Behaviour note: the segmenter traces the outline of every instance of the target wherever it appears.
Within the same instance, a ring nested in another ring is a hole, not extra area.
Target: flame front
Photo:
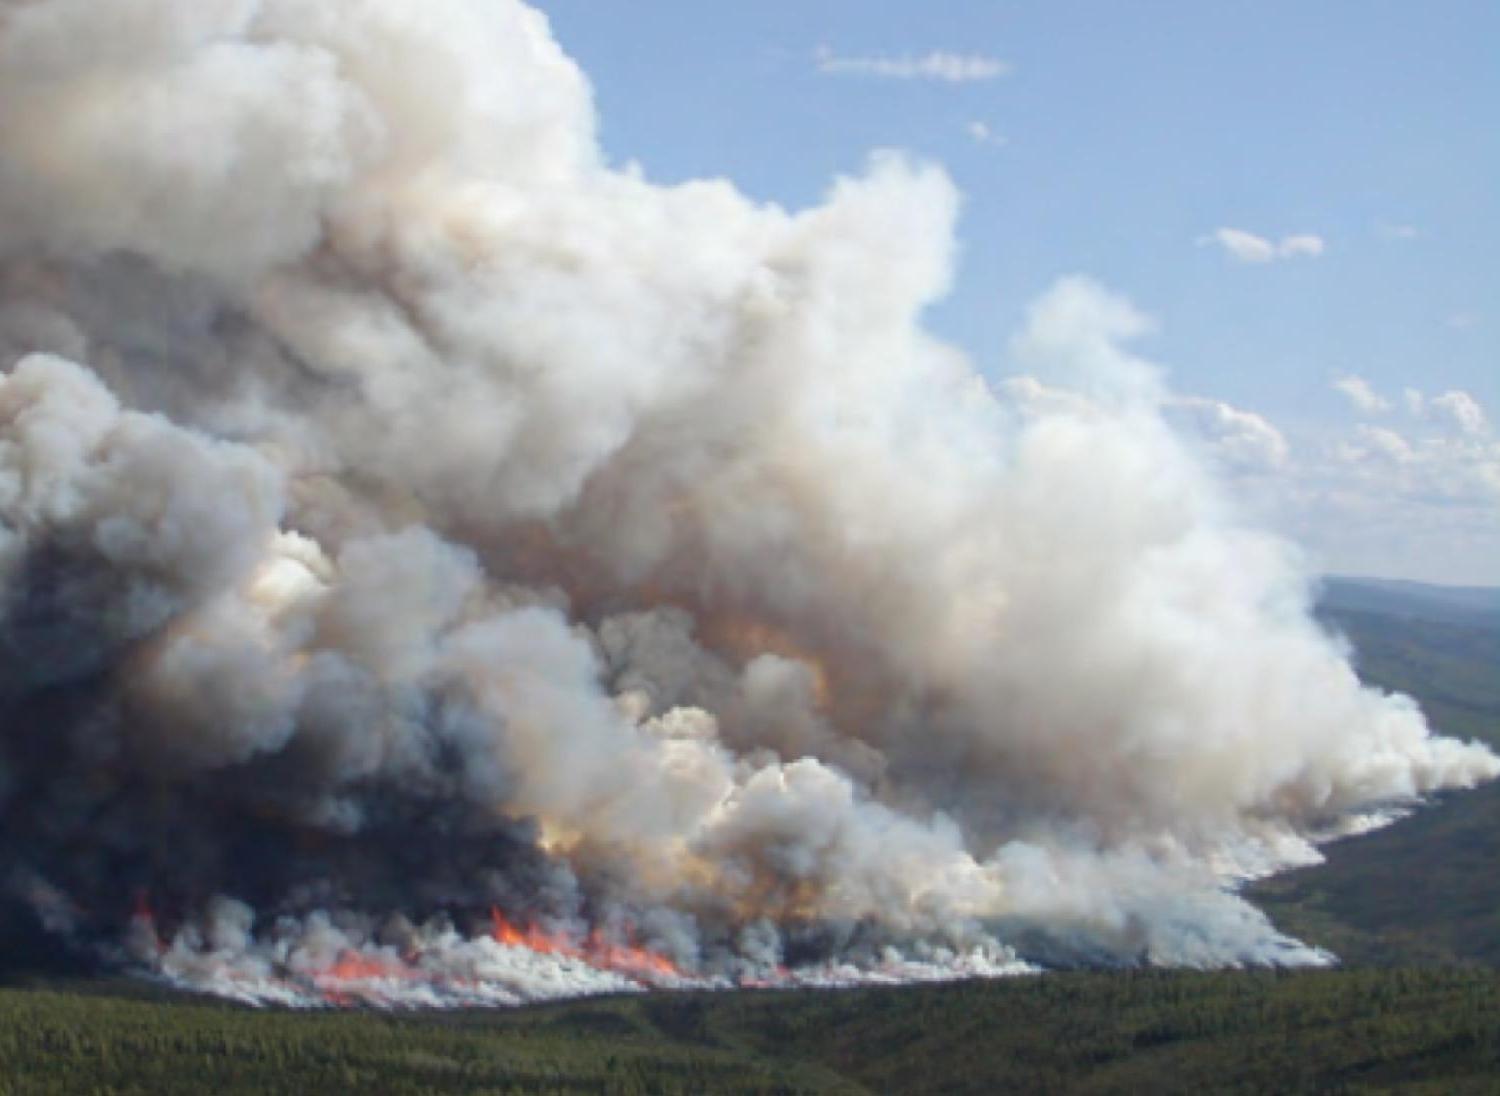
[[[549,932],[530,922],[523,929],[511,922],[498,907],[491,907],[492,938],[501,945],[526,949],[544,955],[553,955],[576,959],[596,969],[654,982],[661,980],[683,981],[688,977],[679,966],[666,956],[629,941],[623,943],[612,939],[599,927],[592,928],[580,944],[565,933]],[[623,930],[628,939],[634,933],[629,925]]]

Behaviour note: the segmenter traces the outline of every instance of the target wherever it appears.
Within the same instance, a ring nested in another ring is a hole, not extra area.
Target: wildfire
[[[133,930],[140,935],[149,937],[150,945],[158,955],[164,954],[167,949],[158,929],[155,913],[151,905],[149,894],[145,887],[136,889],[134,895],[131,922]]]
[[[508,946],[525,948],[541,954],[554,954],[583,959],[583,954],[565,935],[549,933],[532,923],[523,930],[509,921],[497,907],[491,907],[492,938],[498,943]]]
[[[496,907],[491,907],[492,937],[496,942],[507,946],[525,948],[540,954],[559,955],[579,960],[597,969],[610,971],[639,979],[679,979],[684,977],[682,970],[670,958],[631,942],[620,942],[611,939],[599,928],[594,928],[580,944],[566,934],[549,932],[532,923],[522,928],[513,923]],[[627,938],[634,934],[627,924],[624,931]]]
[[[750,989],[767,989],[778,988],[786,983],[790,976],[790,971],[786,966],[778,964],[773,968],[773,972],[768,976],[759,976],[747,975],[740,977],[738,983],[741,988]]]
[[[346,950],[340,954],[336,961],[317,976],[320,979],[339,981],[364,981],[385,978],[409,976],[410,972],[406,968],[390,964],[379,959],[360,954],[351,950]]]
[[[422,978],[421,972],[401,962],[382,957],[363,954],[347,948],[328,966],[311,974],[311,982],[327,1003],[339,1007],[350,1007],[361,1001],[379,1003],[384,995],[373,993],[368,987],[349,989],[363,983],[394,980],[411,981]]]
[[[681,978],[682,973],[678,966],[665,956],[631,944],[614,943],[605,939],[596,928],[590,933],[587,944],[586,956],[591,965],[631,976]]]

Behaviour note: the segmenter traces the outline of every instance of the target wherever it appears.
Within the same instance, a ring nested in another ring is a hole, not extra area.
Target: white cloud
[[[1414,225],[1382,222],[1376,225],[1376,233],[1383,239],[1395,241],[1410,241],[1422,237],[1422,231]]]
[[[818,71],[832,75],[851,75],[903,80],[930,80],[953,83],[994,80],[1008,74],[1011,66],[997,58],[978,54],[961,54],[945,51],[932,51],[922,55],[865,55],[843,56],[824,45],[814,53]]]
[[[1365,424],[1343,439],[1320,449],[1313,437],[1294,450],[1301,457],[1274,474],[1236,480],[1243,497],[1309,549],[1322,567],[1337,572],[1360,572],[1441,582],[1492,583],[1500,580],[1495,562],[1500,556],[1500,444],[1493,438],[1402,432]]]
[[[1379,414],[1390,410],[1392,403],[1374,391],[1366,380],[1356,375],[1348,374],[1338,378],[1332,383],[1332,387],[1349,399],[1354,408],[1365,413]]]
[[[1271,241],[1240,229],[1221,227],[1210,234],[1199,238],[1198,242],[1200,246],[1211,243],[1217,243],[1232,257],[1239,261],[1249,263],[1268,263],[1276,258],[1276,247]]]
[[[1416,460],[1416,453],[1409,441],[1393,430],[1362,423],[1357,429],[1353,439],[1342,443],[1335,449],[1342,463],[1353,465],[1367,464],[1372,461],[1402,465],[1411,463]]]
[[[1280,469],[1287,464],[1290,448],[1284,435],[1264,417],[1217,400],[1193,396],[1182,396],[1168,400],[1167,409],[1173,421],[1190,425],[1220,461],[1233,471],[1256,472]]]
[[[1331,447],[1336,466],[1307,469],[1307,477],[1323,486],[1328,499],[1363,499],[1362,507],[1369,511],[1383,509],[1403,513],[1410,522],[1420,523],[1423,518],[1409,510],[1410,505],[1467,509],[1483,516],[1493,535],[1500,531],[1493,518],[1500,503],[1500,444],[1489,433],[1477,403],[1446,399],[1449,395],[1466,396],[1462,393],[1448,393],[1429,402],[1429,408],[1446,407],[1445,414],[1465,415],[1459,434],[1431,431],[1414,436],[1367,424],[1360,425],[1351,436]]]
[[[1434,397],[1408,386],[1399,399],[1413,415],[1401,430],[1366,422],[1331,440],[1320,426],[1286,433],[1260,416],[1199,396],[1169,396],[1164,406],[1174,424],[1200,441],[1233,478],[1228,480],[1238,501],[1304,546],[1319,567],[1338,573],[1371,573],[1441,582],[1492,583],[1500,580],[1500,441],[1478,401],[1468,394],[1453,389]],[[1397,405],[1363,383],[1335,383],[1353,402],[1367,395],[1389,408]]]
[[[1199,246],[1217,244],[1232,258],[1243,263],[1262,264],[1297,256],[1320,257],[1327,247],[1323,238],[1313,234],[1297,234],[1285,236],[1278,242],[1238,228],[1221,227],[1197,239]]]
[[[1468,393],[1458,390],[1451,390],[1429,400],[1429,405],[1432,410],[1448,418],[1465,434],[1477,436],[1488,432],[1488,422],[1486,414],[1480,404]]]
[[[1488,434],[1491,428],[1488,417],[1482,405],[1470,394],[1461,390],[1452,389],[1436,396],[1428,396],[1417,389],[1407,387],[1403,392],[1403,398],[1408,411],[1413,417],[1420,419],[1440,419],[1462,434],[1476,437]]]
[[[1479,316],[1472,312],[1455,312],[1446,317],[1445,324],[1448,328],[1455,330],[1468,330],[1477,326],[1479,322]]]
[[[1278,246],[1278,254],[1282,257],[1304,256],[1313,257],[1321,256],[1325,249],[1325,241],[1319,236],[1312,234],[1297,234],[1284,237]]]
[[[994,131],[988,123],[980,120],[969,121],[965,127],[965,131],[974,143],[994,147],[1001,147],[1008,143],[1004,136]]]
[[[1408,387],[1401,400],[1422,413],[1402,430],[1362,422],[1342,436],[1329,440],[1321,428],[1289,434],[1264,417],[1208,397],[1168,394],[1161,405],[1170,422],[1222,467],[1238,503],[1295,538],[1319,565],[1332,571],[1422,578],[1431,581],[1481,583],[1498,581],[1495,562],[1500,552],[1500,443],[1473,397],[1453,390],[1435,398]],[[1030,403],[1045,403],[1053,413],[1068,410],[1058,397],[1031,383]],[[1399,401],[1381,396],[1366,383],[1336,386],[1372,397],[1392,410]]]

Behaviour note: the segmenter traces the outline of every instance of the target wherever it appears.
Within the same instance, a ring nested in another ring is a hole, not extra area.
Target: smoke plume
[[[884,154],[800,213],[752,203],[722,180],[663,187],[601,158],[588,85],[535,10],[504,0],[0,0],[0,883],[51,929],[176,980],[255,1000],[505,1001],[633,986],[938,977],[1017,970],[1020,960],[1215,964],[1322,961],[1233,894],[1235,880],[1316,858],[1313,841],[1441,788],[1469,786],[1500,771],[1487,749],[1432,736],[1411,701],[1360,687],[1341,646],[1309,618],[1309,581],[1293,548],[1242,523],[1207,468],[1163,417],[1172,397],[1159,371],[1128,349],[1149,323],[1126,302],[1085,279],[1065,279],[1037,302],[1010,349],[1011,377],[992,382],[920,323],[950,278],[957,194],[939,168]]]

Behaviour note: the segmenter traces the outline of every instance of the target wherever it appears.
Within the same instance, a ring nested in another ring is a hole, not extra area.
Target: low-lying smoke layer
[[[1316,857],[1309,840],[1392,804],[1495,776],[1500,764],[1485,748],[1432,737],[1412,703],[1360,687],[1340,646],[1309,619],[1307,580],[1291,547],[1244,525],[1163,414],[1171,398],[1157,370],[1124,349],[1148,324],[1125,302],[1081,278],[1047,292],[1011,348],[1013,378],[993,384],[919,323],[949,279],[956,194],[940,170],[886,154],[800,214],[751,203],[722,180],[662,187],[601,160],[587,84],[535,11],[508,0],[0,0],[0,879],[52,926],[184,981],[255,999],[502,1001],[601,987],[996,973],[1030,957],[1189,964],[1320,961],[1226,889],[1230,880]]]

